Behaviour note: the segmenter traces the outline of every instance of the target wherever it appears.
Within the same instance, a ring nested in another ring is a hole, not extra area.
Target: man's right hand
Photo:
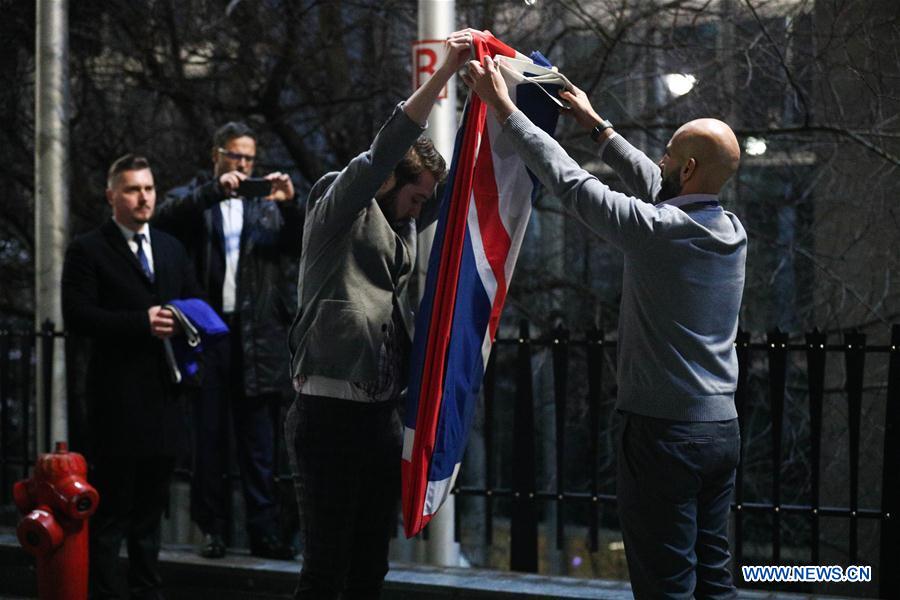
[[[240,171],[236,170],[219,175],[218,182],[219,186],[226,196],[233,196],[237,193],[237,189],[242,181],[247,178],[247,175]]]
[[[589,131],[601,123],[603,119],[595,112],[585,92],[573,85],[571,90],[561,90],[558,95],[570,105],[571,109],[563,111],[563,115],[568,115],[575,119],[581,127]]]
[[[173,313],[169,310],[157,305],[149,308],[148,313],[151,331],[152,335],[160,339],[165,339],[172,336],[175,330],[175,321]]]

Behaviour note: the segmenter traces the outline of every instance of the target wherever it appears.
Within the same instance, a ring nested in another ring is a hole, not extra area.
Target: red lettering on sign
[[[436,69],[437,55],[434,50],[427,48],[418,48],[416,51],[416,65],[417,73],[420,74],[424,73],[430,76],[433,75]],[[423,82],[425,78],[416,76]]]
[[[413,89],[417,89],[433,76],[436,71],[438,64],[439,52],[443,46],[443,41],[435,40],[421,40],[413,43],[413,62],[412,66],[413,80]],[[447,97],[447,88],[445,85],[438,98],[442,99]]]

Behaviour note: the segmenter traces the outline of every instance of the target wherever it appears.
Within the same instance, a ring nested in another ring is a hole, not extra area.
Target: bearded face
[[[436,183],[435,176],[428,171],[422,171],[414,182],[397,187],[396,183],[389,189],[376,196],[377,201],[388,220],[395,228],[418,218],[425,203],[434,195]]]
[[[657,199],[657,203],[662,202],[681,195],[683,187],[680,181],[680,168],[663,169],[663,175],[661,183],[661,187]]]

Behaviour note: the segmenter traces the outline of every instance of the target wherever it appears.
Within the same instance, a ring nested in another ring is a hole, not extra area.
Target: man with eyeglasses
[[[231,484],[227,481],[229,412],[234,425],[236,454],[242,478],[251,554],[264,558],[293,559],[293,549],[280,538],[275,497],[273,411],[277,411],[283,394],[291,394],[283,344],[295,306],[294,291],[295,279],[287,275],[298,259],[304,218],[289,175],[275,172],[263,176],[271,184],[265,195],[243,193],[241,184],[252,176],[257,157],[257,135],[245,123],[229,122],[215,132],[211,152],[213,175],[201,175],[185,185],[168,192],[154,223],[180,237],[194,260],[198,276],[212,304],[231,328],[228,341],[206,351],[202,389],[194,404],[195,445],[191,499],[191,516],[205,534],[199,553],[208,559],[225,556],[226,506]]]

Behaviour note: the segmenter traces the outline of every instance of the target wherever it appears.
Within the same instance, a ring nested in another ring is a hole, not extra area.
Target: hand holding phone
[[[238,195],[247,198],[257,198],[269,196],[272,192],[272,182],[265,178],[259,178],[249,177],[242,180],[236,190]]]
[[[265,177],[271,184],[271,194],[269,197],[272,201],[279,202],[288,201],[294,199],[295,191],[290,176],[279,172],[274,172]]]

